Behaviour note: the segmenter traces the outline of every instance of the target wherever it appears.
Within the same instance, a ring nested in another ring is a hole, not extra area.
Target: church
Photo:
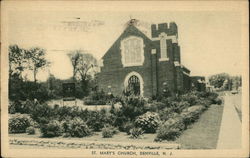
[[[148,37],[133,24],[129,24],[118,38],[108,50],[102,58],[100,62],[100,71],[97,75],[98,87],[105,92],[115,95],[120,95],[127,91],[131,92],[135,95],[146,97],[151,97],[162,93],[167,85],[168,90],[173,93],[185,93],[191,89],[191,83],[190,70],[181,64],[181,51],[178,41],[178,28],[175,22],[170,23],[152,24],[151,27],[151,37]]]

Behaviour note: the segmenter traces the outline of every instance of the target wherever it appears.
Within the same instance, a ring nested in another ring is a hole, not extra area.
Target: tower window
[[[166,39],[164,38],[163,37],[160,41],[161,54],[161,58],[167,58],[167,48]]]

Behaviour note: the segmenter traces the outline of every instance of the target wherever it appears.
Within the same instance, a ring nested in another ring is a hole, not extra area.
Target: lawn
[[[200,119],[186,130],[183,133],[176,141],[176,143],[180,143],[182,149],[216,149],[220,128],[223,111],[223,105],[211,105],[211,107],[201,115]]]

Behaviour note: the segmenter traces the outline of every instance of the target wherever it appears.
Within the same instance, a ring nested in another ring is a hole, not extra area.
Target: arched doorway
[[[126,77],[124,82],[125,90],[125,91],[138,96],[143,96],[143,80],[140,74],[136,72],[133,72],[129,73]]]

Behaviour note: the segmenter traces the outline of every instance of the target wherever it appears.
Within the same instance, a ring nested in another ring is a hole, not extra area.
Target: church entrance
[[[130,77],[128,81],[128,85],[127,89],[130,93],[138,96],[139,94],[140,96],[140,81],[138,77],[134,75]]]
[[[128,92],[126,93],[134,95],[139,96],[143,96],[143,80],[140,74],[134,71],[129,73],[128,73],[126,77],[125,76],[124,84],[125,92]]]

